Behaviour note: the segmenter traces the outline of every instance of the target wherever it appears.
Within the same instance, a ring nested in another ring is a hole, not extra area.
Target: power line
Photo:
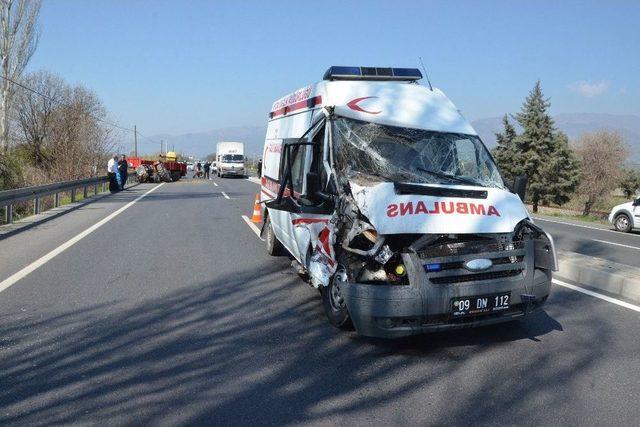
[[[66,104],[59,100],[55,99],[36,90],[3,75],[0,75],[0,79],[1,78],[7,81],[28,91],[38,95],[48,100],[64,107],[73,108],[73,106]],[[102,118],[96,116],[90,113],[84,113],[88,116],[91,117],[97,121],[121,130],[137,134],[147,139],[153,143],[157,144],[160,143],[154,140],[143,135],[138,131],[134,129],[127,128],[122,126],[118,124]]]

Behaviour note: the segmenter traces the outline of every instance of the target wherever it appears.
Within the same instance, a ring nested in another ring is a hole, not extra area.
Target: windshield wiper
[[[484,187],[483,185],[473,180],[460,177],[453,175],[447,174],[437,171],[425,169],[426,168],[416,167],[416,169],[433,175],[439,177],[444,178],[463,183],[476,186]]]

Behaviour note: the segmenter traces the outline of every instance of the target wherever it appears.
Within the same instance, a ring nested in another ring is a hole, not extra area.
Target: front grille
[[[482,236],[462,236],[462,238],[452,239],[432,245],[418,252],[419,257],[425,265],[438,264],[437,271],[425,269],[428,278],[432,284],[445,285],[477,281],[494,280],[519,276],[526,269],[525,256],[525,246],[523,241],[513,242],[506,242],[500,239]],[[475,272],[464,268],[465,262],[478,258],[484,258],[492,260],[492,266],[485,271]]]
[[[494,272],[488,272],[463,275],[439,277],[431,277],[430,281],[435,284],[446,284],[459,283],[473,281],[489,280],[512,277],[519,275],[522,271],[522,269],[511,270]]]

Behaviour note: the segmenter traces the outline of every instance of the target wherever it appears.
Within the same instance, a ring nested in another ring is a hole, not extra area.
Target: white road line
[[[242,216],[243,219],[247,224],[258,237],[260,240],[264,241],[265,239],[261,237],[260,236],[260,230],[247,216],[243,215]]]
[[[218,186],[219,185],[215,182],[213,182],[214,186]]]
[[[120,214],[146,196],[160,187],[165,183],[161,183],[109,215],[69,240],[30,264],[6,279],[0,282],[0,292],[5,290],[40,267],[96,230]]]
[[[535,221],[543,221],[560,224],[578,227],[583,228],[612,233],[615,233],[621,236],[621,232],[613,230],[602,228],[595,227],[584,225],[576,224],[568,222],[552,220],[536,216],[532,216]],[[640,237],[640,235],[634,234],[625,234],[628,236],[636,237]]]
[[[249,177],[248,180],[253,183],[256,184],[261,185],[261,182],[259,178],[255,177]]]
[[[223,190],[221,193],[226,199],[230,199],[230,198]]]
[[[591,239],[594,241],[607,244],[624,247],[633,249],[640,250],[640,247],[639,247],[628,245],[617,243],[607,241],[603,240],[595,239]]]
[[[552,279],[553,283],[560,286],[594,297],[625,308],[640,312],[640,306],[628,303],[624,301],[601,294],[564,282],[557,279]]]

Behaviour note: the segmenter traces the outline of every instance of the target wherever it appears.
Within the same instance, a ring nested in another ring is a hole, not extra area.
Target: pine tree
[[[513,170],[514,174],[523,174],[528,177],[530,198],[533,205],[533,212],[537,212],[539,203],[547,201],[568,201],[568,195],[577,184],[577,162],[572,155],[565,136],[557,132],[552,117],[548,114],[549,100],[545,99],[538,81],[524,102],[520,112],[515,117],[519,125],[523,128],[523,132],[515,138],[514,143],[516,154]]]
[[[505,114],[502,120],[504,130],[500,133],[495,133],[497,142],[497,146],[492,150],[492,154],[497,165],[503,177],[507,182],[511,182],[516,175],[514,172],[515,159],[516,155],[515,144],[515,139],[517,135],[515,129],[509,121],[508,115]]]

